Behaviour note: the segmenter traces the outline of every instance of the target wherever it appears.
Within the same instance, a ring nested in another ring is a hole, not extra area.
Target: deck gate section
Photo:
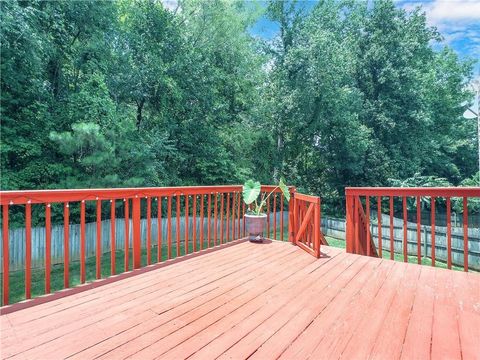
[[[295,193],[293,205],[294,209],[293,214],[293,232],[292,241],[298,246],[310,254],[318,258],[320,257],[320,249],[321,243],[326,244],[325,238],[321,232],[321,202],[320,197],[311,196],[298,193]]]
[[[469,226],[468,222],[469,204],[472,206],[480,200],[480,187],[420,188],[346,188],[346,252],[370,256],[388,257],[392,260],[399,256],[406,262],[416,257],[416,262],[421,265],[423,259],[435,267],[436,261],[435,225],[436,213],[441,211],[446,213],[447,224],[446,265],[448,269],[452,269],[452,232],[451,215],[453,206],[462,212],[463,242],[463,271],[469,271]],[[431,244],[423,243],[422,238],[421,218],[422,206],[430,208],[431,238]],[[408,210],[416,212],[416,241],[414,254],[409,247],[407,234],[408,228]],[[395,248],[394,239],[394,213],[401,213],[403,218],[403,238],[401,251]],[[382,234],[382,216],[386,211],[389,215],[389,230],[388,234]],[[373,241],[371,230],[372,226],[377,226],[377,246]],[[371,210],[376,210],[376,220],[372,221],[372,216]],[[426,258],[428,244],[430,248],[430,257]]]

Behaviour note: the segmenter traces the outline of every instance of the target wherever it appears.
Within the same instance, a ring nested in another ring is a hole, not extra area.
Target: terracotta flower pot
[[[246,224],[246,228],[248,235],[249,240],[255,242],[262,242],[264,238],[263,236],[266,222],[267,218],[267,214],[255,215],[246,214],[245,216]]]

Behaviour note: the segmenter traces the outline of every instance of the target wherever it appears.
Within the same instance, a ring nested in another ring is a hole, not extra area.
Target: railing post
[[[141,267],[141,244],[140,235],[141,237],[140,230],[140,199],[137,195],[132,201],[132,209],[133,243],[133,268],[136,269]]]
[[[293,244],[295,244],[295,235],[296,223],[295,225],[296,218],[295,214],[296,210],[295,199],[295,195],[296,189],[291,187],[290,191],[289,210],[289,220],[288,225],[289,241]]]
[[[321,209],[320,197],[318,197],[315,205],[314,216],[314,247],[315,255],[318,259],[320,256],[320,236],[321,212],[320,207]]]
[[[354,252],[354,243],[355,239],[354,228],[354,198],[352,195],[346,194],[346,250],[349,254]]]

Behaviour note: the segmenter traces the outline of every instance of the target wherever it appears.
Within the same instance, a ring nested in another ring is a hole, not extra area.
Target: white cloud
[[[178,0],[161,0],[162,3],[165,8],[169,10],[175,10],[177,8],[178,4]]]
[[[427,1],[417,0],[402,0],[396,4],[409,12],[420,5],[425,12],[428,24],[437,28],[443,36],[446,43],[450,45],[461,54],[476,58],[480,58],[480,0],[431,0]]]
[[[427,11],[427,15],[430,21],[436,22],[455,21],[480,21],[480,0],[436,0],[431,3],[425,4],[425,8]]]

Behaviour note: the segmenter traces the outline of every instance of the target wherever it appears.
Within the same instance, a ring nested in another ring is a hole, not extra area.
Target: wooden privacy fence
[[[25,269],[26,239],[26,228],[9,229],[9,272]],[[45,264],[45,251],[46,231],[45,227],[31,227],[31,268],[42,268]],[[57,225],[51,227],[51,265],[64,264],[64,225]],[[269,233],[267,237],[279,240],[287,240],[287,231],[282,232],[283,224],[288,224],[288,210],[282,212],[278,211],[269,213]],[[125,218],[115,218],[115,249],[124,251],[126,242],[132,250],[132,219],[129,220],[129,226],[125,226]],[[81,231],[80,224],[69,224],[69,260],[72,262],[80,260],[80,235]],[[151,243],[154,247],[158,246],[155,239],[163,239],[162,247],[166,248],[168,235],[168,220],[164,217],[160,219],[162,234],[158,235],[158,218],[152,218],[150,226]],[[97,226],[95,222],[85,223],[85,254],[87,258],[95,256],[96,246],[96,234]],[[105,256],[111,251],[112,235],[111,219],[101,220],[101,251]],[[231,221],[227,222],[224,217],[222,226],[220,220],[211,218],[210,222],[211,236],[215,233],[216,228],[217,237],[229,227],[229,233],[233,235],[233,229]],[[185,247],[185,233],[193,234],[193,216],[189,217],[188,224],[189,228],[186,232],[187,218],[182,215],[180,222],[181,245]],[[145,250],[147,246],[148,220],[142,217],[140,225],[141,229],[141,248]],[[203,230],[203,234],[208,234],[208,217],[203,219],[197,216],[195,233],[200,234]],[[176,239],[177,227],[176,217],[172,216],[172,237]],[[125,228],[129,229],[128,242],[125,238]],[[214,242],[214,238],[209,239],[205,238],[205,243]],[[242,221],[241,235],[244,236],[243,219]],[[3,251],[0,246],[0,258]],[[0,244],[2,239],[2,234],[0,234]],[[194,245],[190,243],[190,248]]]
[[[86,283],[87,231],[86,218],[87,202],[95,203],[95,214],[87,214],[96,217],[95,228],[95,274],[97,279],[107,276],[101,272],[101,262],[103,242],[102,217],[102,203],[111,203],[108,218],[110,222],[110,270],[108,275],[116,274],[117,215],[116,202],[123,202],[123,219],[124,233],[131,236],[124,236],[123,249],[132,247],[132,268],[141,268],[142,237],[142,208],[146,217],[145,236],[147,265],[162,261],[162,243],[166,244],[166,259],[195,252],[243,237],[245,232],[244,215],[246,208],[241,198],[242,185],[214,186],[113,189],[52,190],[30,191],[0,191],[0,203],[2,207],[2,305],[9,304],[10,249],[9,212],[11,207],[21,208],[25,215],[25,299],[31,299],[32,241],[32,204],[39,204],[44,207],[45,221],[44,263],[45,275],[45,294],[51,293],[52,243],[52,204],[57,203],[63,204],[63,238],[64,288],[68,288],[70,284],[69,268],[70,258],[70,207],[72,203],[80,203],[79,247],[80,283]],[[277,237],[277,216],[272,217],[273,224],[270,223],[270,213],[274,209],[280,212],[280,225],[282,229],[284,216],[284,202],[283,193],[274,186],[262,186],[262,193],[274,191],[274,196],[267,206],[267,235]],[[167,230],[158,231],[156,240],[152,235],[152,218],[156,218]],[[124,251],[124,270],[129,271],[130,258],[129,251]],[[180,231],[174,232],[173,221],[176,225],[176,229],[180,229],[182,215],[185,219],[184,234]],[[206,218],[207,225],[198,229],[197,222],[199,217],[202,224]],[[278,236],[283,239],[283,231]],[[156,254],[152,253],[156,244]],[[294,194],[295,188],[289,189]],[[213,223],[220,226],[209,226]],[[185,246],[181,247],[182,239]],[[270,232],[272,224],[274,229]]]
[[[421,198],[430,197],[430,254],[432,266],[435,266],[437,243],[437,228],[435,224],[436,216],[436,204],[440,198],[445,201],[447,225],[446,230],[446,256],[447,266],[450,270],[452,266],[452,239],[451,206],[452,198],[461,198],[463,206],[463,217],[462,221],[463,235],[463,267],[466,272],[469,268],[469,237],[471,233],[468,226],[468,204],[469,198],[480,198],[480,188],[466,188],[346,188],[346,246],[348,252],[371,256],[382,256],[382,251],[387,250],[390,254],[390,258],[394,260],[394,254],[396,250],[394,228],[394,199],[401,199],[403,212],[402,241],[402,249],[403,259],[406,263],[413,246],[419,264],[421,263],[422,251]],[[416,243],[408,243],[408,221],[407,200],[413,198],[416,203]],[[375,202],[371,203],[372,196],[376,202],[376,208],[378,220],[375,234],[379,241],[374,243],[371,228],[372,223],[370,214],[372,206]],[[388,236],[384,234],[383,223],[383,200],[388,200]],[[386,237],[390,241],[385,241]]]
[[[468,265],[470,269],[480,271],[480,228],[468,228]],[[463,268],[464,253],[463,242],[463,228],[451,226],[451,235],[452,264]],[[344,240],[346,239],[346,223],[344,219],[322,216],[322,231],[325,235]],[[447,228],[444,226],[435,226],[435,253],[436,259],[447,263]],[[417,256],[417,223],[408,221],[407,226],[407,252],[409,256]],[[393,218],[394,228],[394,252],[401,255],[403,251],[403,219],[397,218]],[[422,225],[421,230],[421,253],[423,258],[431,258],[431,226]],[[382,214],[382,239],[384,249],[388,248],[390,240],[389,235],[389,215]],[[376,248],[378,248],[378,227],[377,219],[372,216],[370,226],[372,240]]]

